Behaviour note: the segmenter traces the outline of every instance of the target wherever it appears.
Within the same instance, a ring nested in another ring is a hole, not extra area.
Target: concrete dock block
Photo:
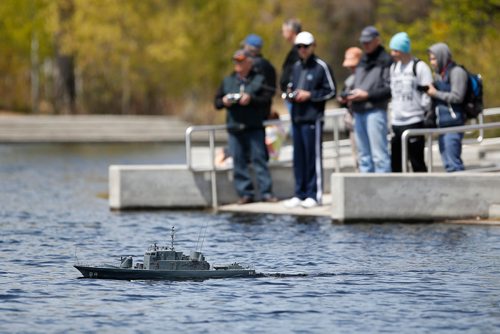
[[[109,204],[111,209],[159,208],[170,209],[195,208],[208,208],[212,206],[212,187],[210,171],[192,171],[185,165],[111,165],[109,169]],[[294,190],[294,182],[293,171],[290,166],[275,165],[270,167],[271,176],[273,181],[273,190],[275,195],[280,198],[288,198],[293,196]],[[217,197],[218,206],[236,202],[238,198],[233,186],[233,173],[231,168],[216,171]],[[324,181],[325,192],[329,192],[330,188],[329,180]],[[330,175],[333,170],[325,168],[325,175]]]
[[[436,173],[432,174],[332,174],[331,179],[332,209],[332,219],[339,222],[360,221],[406,221],[413,220],[417,221],[455,219],[474,218],[478,217],[487,218],[490,214],[490,208],[493,203],[500,203],[500,179],[496,173],[473,173],[467,174]]]

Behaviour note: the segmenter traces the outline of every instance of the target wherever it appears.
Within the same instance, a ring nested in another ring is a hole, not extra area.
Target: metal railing
[[[484,137],[484,130],[489,129],[500,128],[500,122],[484,123],[484,117],[496,115],[500,115],[500,108],[490,108],[484,110],[482,115],[478,119],[478,124],[466,125],[453,127],[441,128],[410,129],[404,131],[401,138],[402,144],[402,173],[408,173],[408,138],[416,136],[425,136],[427,144],[427,149],[428,173],[432,173],[433,152],[432,148],[433,144],[433,136],[448,133],[463,133],[463,132],[479,130],[479,135],[474,142],[481,143]]]
[[[223,168],[217,168],[215,161],[215,150],[216,132],[221,131],[226,131],[228,127],[225,125],[202,125],[200,126],[191,126],[187,128],[185,132],[186,152],[186,164],[188,169],[192,171],[205,171],[210,173],[211,190],[212,200],[212,207],[215,208],[218,206],[217,181],[217,170],[221,170]],[[208,133],[209,159],[209,169],[195,169],[193,165],[192,153],[193,149],[192,142],[192,135],[198,132],[204,132]],[[333,139],[334,145],[335,171],[340,172],[340,133],[339,117],[343,117],[347,111],[343,108],[331,109],[325,110],[324,120],[332,119],[333,123]],[[290,123],[289,115],[283,115],[283,118],[278,120],[269,120],[264,122],[264,126],[273,125],[281,125]]]

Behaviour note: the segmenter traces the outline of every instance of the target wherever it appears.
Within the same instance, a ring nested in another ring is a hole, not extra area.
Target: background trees
[[[272,0],[243,1],[211,0],[3,0],[0,5],[0,109],[24,112],[47,113],[177,114],[194,122],[216,122],[222,116],[211,107],[213,94],[222,77],[231,70],[230,56],[247,34],[253,32],[261,35],[265,41],[263,53],[280,70],[283,58],[290,46],[281,39],[281,22],[290,17],[300,18],[306,30],[311,31],[318,39],[317,53],[332,65],[339,83],[347,73],[340,67],[344,49],[357,43],[360,30],[369,23],[379,26],[385,45],[397,31],[407,31],[412,39],[414,52],[426,61],[426,48],[436,41],[446,41],[450,46],[456,59],[473,71],[482,73],[485,81],[486,105],[499,106],[500,102],[497,92],[499,50],[495,42],[498,37],[500,4],[499,0],[377,0],[290,0],[286,1]]]

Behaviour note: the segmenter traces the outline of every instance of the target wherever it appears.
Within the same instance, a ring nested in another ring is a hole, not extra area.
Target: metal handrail
[[[212,200],[212,207],[217,209],[218,203],[216,173],[219,170],[215,164],[215,135],[217,131],[225,131],[228,129],[227,125],[202,125],[198,126],[191,126],[187,128],[185,132],[186,152],[186,163],[188,170],[195,171],[192,159],[192,135],[196,132],[207,132],[209,136],[209,148],[210,170],[209,168],[211,182]],[[340,147],[339,140],[340,136],[339,131],[339,123],[338,118],[344,116],[347,111],[348,110],[344,108],[343,108],[325,110],[325,114],[323,119],[333,118],[333,140],[335,144],[335,171],[340,173]],[[273,125],[278,125],[287,124],[291,122],[289,115],[283,115],[283,118],[278,120],[268,120],[264,122],[264,126]]]
[[[425,136],[428,144],[428,165],[429,163],[428,173],[432,172],[432,155],[433,135],[438,134],[464,132],[474,130],[481,130],[487,129],[500,128],[500,122],[495,122],[491,123],[484,123],[452,127],[442,128],[409,129],[404,131],[402,135],[402,173],[408,173],[408,138],[415,136]],[[500,114],[500,108],[492,108],[492,109],[484,111],[484,116],[488,116]],[[482,136],[480,134],[481,140],[478,139],[478,142],[482,141]]]

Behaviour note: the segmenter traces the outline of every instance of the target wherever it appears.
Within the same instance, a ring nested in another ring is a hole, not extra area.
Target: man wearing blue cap
[[[266,59],[262,56],[261,50],[263,46],[263,42],[262,38],[258,35],[254,34],[250,34],[245,38],[244,43],[244,50],[250,54],[254,58],[253,65],[253,70],[258,73],[262,74],[264,77],[264,84],[263,88],[272,96],[276,93],[276,71],[273,65]],[[268,107],[268,116],[270,113],[272,100]]]
[[[406,32],[401,32],[394,35],[390,42],[391,55],[394,61],[390,69],[391,87],[392,101],[391,105],[392,127],[394,135],[391,141],[391,166],[393,172],[402,172],[401,147],[401,137],[403,132],[408,129],[416,129],[424,127],[424,121],[425,113],[429,111],[431,106],[431,99],[425,92],[429,87],[433,80],[431,71],[428,65],[424,62],[413,57],[411,53],[411,43],[409,37]],[[423,136],[409,137],[408,155],[414,172],[426,172],[427,170],[424,159],[425,140]]]
[[[354,116],[354,130],[358,152],[359,170],[363,173],[386,173],[391,172],[391,161],[389,153],[387,137],[388,133],[387,114],[386,112],[391,94],[389,71],[392,59],[381,44],[378,30],[372,26],[368,26],[361,32],[360,41],[365,52],[355,72],[354,88],[346,99],[352,102],[351,106]]]

